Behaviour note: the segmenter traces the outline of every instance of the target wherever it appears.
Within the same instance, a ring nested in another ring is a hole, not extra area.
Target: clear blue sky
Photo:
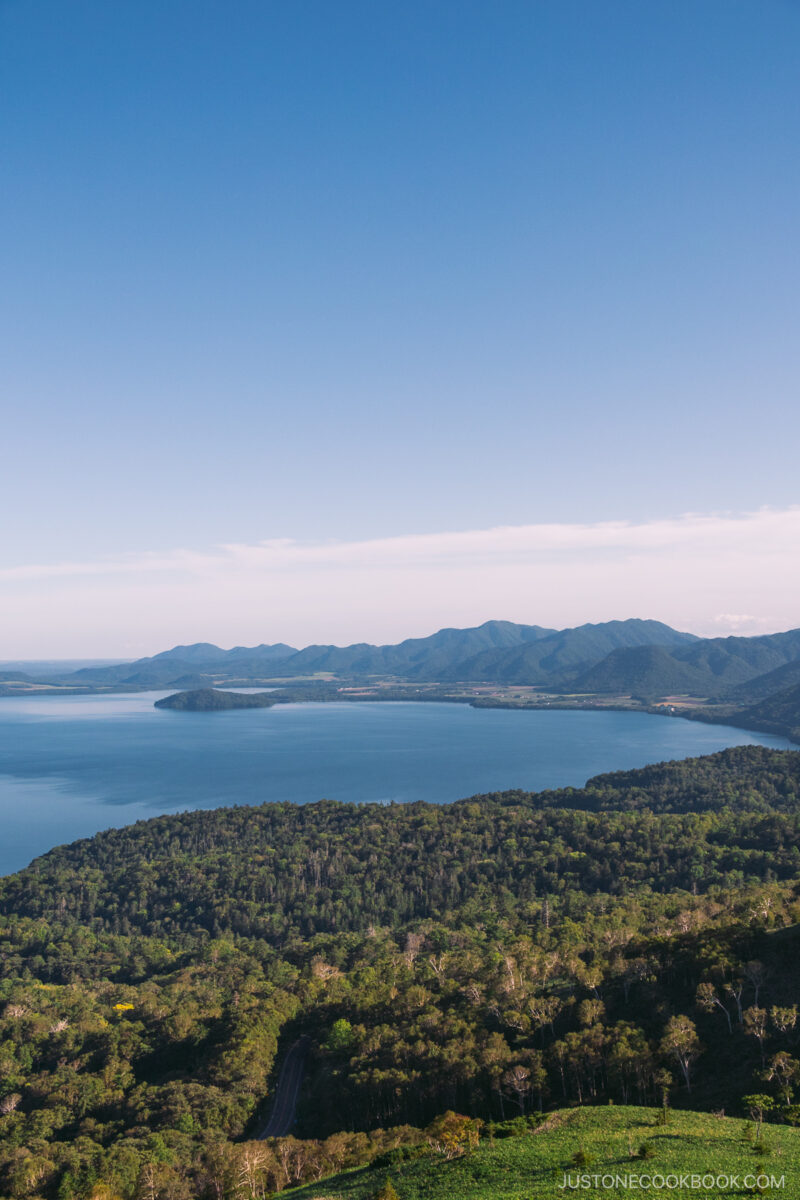
[[[355,539],[553,521],[632,519],[797,503],[800,148],[800,5],[789,0],[497,0],[213,0],[0,0],[0,319],[4,509],[2,563],[15,566],[278,537]]]

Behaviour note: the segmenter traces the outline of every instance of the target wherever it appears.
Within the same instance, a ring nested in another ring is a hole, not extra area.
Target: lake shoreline
[[[683,719],[709,724],[739,728],[751,733],[766,733],[783,737],[796,745],[800,745],[800,737],[795,727],[775,722],[758,721],[743,716],[742,711],[727,705],[702,707],[685,704],[670,705],[666,700],[653,705],[624,698],[605,700],[598,695],[584,700],[570,700],[551,695],[541,703],[522,702],[500,697],[424,692],[398,696],[399,687],[372,691],[338,691],[323,695],[312,695],[297,691],[288,696],[273,693],[269,701],[253,705],[245,702],[225,704],[213,707],[206,704],[194,706],[189,699],[194,691],[215,691],[226,697],[237,694],[220,687],[213,689],[185,689],[154,703],[157,708],[200,712],[223,711],[236,708],[269,707],[302,703],[360,702],[393,703],[447,703],[464,704],[472,708],[538,712],[547,711],[620,711]]]
[[[541,703],[513,699],[500,695],[477,695],[469,691],[439,691],[449,686],[434,682],[424,687],[401,684],[349,685],[333,688],[326,684],[276,685],[274,680],[256,681],[236,680],[213,689],[225,693],[227,688],[248,687],[258,691],[269,685],[276,693],[268,707],[306,703],[356,702],[433,703],[461,704],[478,709],[499,709],[513,711],[621,711],[668,717],[677,717],[706,724],[729,726],[753,733],[765,733],[786,738],[794,745],[800,745],[800,734],[795,726],[777,722],[759,721],[745,716],[743,711],[731,705],[704,704],[700,698],[686,697],[673,706],[666,699],[652,704],[623,697],[605,697],[599,693],[578,700],[550,693]],[[25,690],[0,683],[0,700],[18,698],[78,697],[144,695],[153,689],[126,685],[71,687],[41,685]],[[155,706],[192,711],[191,706],[159,703]],[[167,695],[166,699],[187,695],[195,689],[187,689]],[[487,686],[464,683],[463,687]],[[245,709],[252,706],[242,704],[235,706]],[[217,711],[205,708],[197,711]]]

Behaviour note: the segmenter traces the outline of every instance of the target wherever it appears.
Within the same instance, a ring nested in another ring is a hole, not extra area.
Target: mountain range
[[[445,628],[430,636],[379,646],[363,643],[348,646],[312,645],[299,650],[284,643],[226,649],[207,643],[183,645],[131,663],[86,668],[62,677],[65,682],[100,686],[167,687],[203,687],[228,680],[286,679],[328,674],[342,680],[380,678],[422,683],[489,683],[534,687],[560,693],[629,694],[647,697],[684,694],[748,707],[800,683],[800,629],[752,637],[700,638],[652,620],[632,619],[577,626],[561,630],[494,620],[469,629]]]

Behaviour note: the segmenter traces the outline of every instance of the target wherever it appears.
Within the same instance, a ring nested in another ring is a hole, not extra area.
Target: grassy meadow
[[[493,1140],[484,1137],[473,1151],[448,1161],[440,1155],[349,1172],[281,1194],[296,1200],[372,1200],[390,1180],[400,1200],[549,1200],[570,1195],[620,1197],[632,1195],[667,1195],[677,1200],[725,1200],[749,1195],[800,1196],[800,1131],[784,1126],[764,1126],[763,1149],[754,1148],[754,1126],[751,1121],[692,1112],[670,1111],[667,1126],[658,1123],[659,1110],[624,1105],[559,1110],[524,1135]],[[651,1187],[610,1185],[607,1177],[598,1187],[584,1177],[632,1176],[649,1177]],[[675,1180],[666,1179],[660,1188],[656,1177],[700,1175],[700,1186],[674,1186]],[[783,1178],[783,1187],[759,1186],[758,1176]],[[739,1176],[721,1189],[716,1182],[720,1176]],[[715,1176],[714,1187],[706,1187],[702,1177]]]

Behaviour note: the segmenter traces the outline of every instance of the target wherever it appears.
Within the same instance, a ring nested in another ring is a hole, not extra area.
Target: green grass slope
[[[769,1126],[765,1139],[766,1153],[755,1150],[752,1139],[753,1122],[690,1112],[670,1112],[667,1126],[657,1124],[657,1109],[611,1106],[563,1110],[550,1114],[542,1125],[521,1136],[494,1140],[484,1138],[473,1152],[447,1161],[441,1154],[346,1173],[279,1194],[297,1200],[371,1200],[389,1180],[401,1200],[549,1200],[572,1194],[587,1196],[668,1195],[675,1200],[723,1200],[750,1195],[800,1196],[800,1132],[792,1128]],[[783,1179],[783,1186],[758,1188],[758,1177]],[[714,1177],[714,1186],[697,1186],[690,1176]],[[601,1176],[600,1187],[584,1182],[575,1187],[580,1177]],[[617,1178],[628,1176],[628,1187],[616,1186]],[[654,1178],[674,1176],[659,1188]],[[634,1188],[629,1177],[638,1175],[641,1186]],[[575,1156],[583,1154],[586,1162],[576,1167]],[[641,1147],[647,1147],[650,1157],[641,1156]],[[682,1176],[687,1177],[688,1186],[680,1186]]]

